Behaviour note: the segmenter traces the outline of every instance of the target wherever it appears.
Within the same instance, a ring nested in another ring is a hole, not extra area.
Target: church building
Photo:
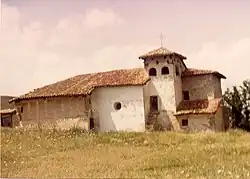
[[[57,127],[67,129],[72,127],[76,127],[103,132],[112,131],[130,131],[141,132],[145,131],[148,126],[152,126],[155,130],[175,130],[202,131],[206,130],[213,131],[221,131],[225,130],[225,119],[223,109],[222,101],[221,79],[227,78],[217,71],[196,69],[188,68],[185,64],[186,57],[180,54],[161,47],[138,57],[144,64],[144,68],[126,69],[122,69],[104,72],[86,74],[80,75],[39,88],[18,97],[12,99],[10,102],[15,104],[17,112],[21,115],[21,120],[22,126],[34,126],[39,125],[49,127]]]

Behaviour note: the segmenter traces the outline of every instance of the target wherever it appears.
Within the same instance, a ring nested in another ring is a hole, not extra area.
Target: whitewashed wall
[[[167,76],[163,76],[161,77],[152,77],[151,79],[145,87],[144,89],[145,95],[145,105],[147,113],[149,112],[150,108],[150,96],[158,96],[158,107],[159,111],[166,110],[176,111],[175,98],[175,93],[174,82],[171,78],[173,77]]]
[[[175,116],[173,115],[176,111],[177,106],[182,99],[182,83],[181,74],[183,70],[184,72],[185,67],[182,61],[177,57],[170,59],[168,55],[165,60],[163,57],[158,57],[153,59],[149,59],[145,60],[145,69],[148,74],[150,68],[155,68],[157,71],[157,76],[150,77],[151,79],[144,88],[144,96],[145,110],[146,120],[152,120],[147,116],[150,115],[150,96],[158,96],[158,110],[160,114],[157,118],[157,123],[161,125],[164,128],[172,128],[175,130],[179,130],[179,126]],[[161,71],[163,67],[169,67],[169,75],[161,75]],[[175,71],[175,66],[178,66],[179,70],[179,74],[177,77]]]
[[[181,127],[183,130],[194,131],[214,131],[214,126],[209,123],[209,119],[210,115],[205,114],[203,114],[198,115],[186,115],[180,116],[178,117],[179,123]],[[182,119],[188,119],[188,126],[183,127],[182,124]]]
[[[159,111],[167,110],[170,111],[176,111],[176,107],[182,99],[182,88],[181,73],[184,69],[183,62],[177,57],[174,58],[176,59],[170,59],[168,56],[165,60],[162,56],[158,58],[144,60],[147,65],[145,65],[145,69],[148,74],[150,68],[155,68],[157,71],[157,76],[154,76],[150,77],[151,81],[146,85],[144,89],[145,105],[145,110],[147,114],[149,111],[149,102],[150,98],[148,97],[156,95],[158,96],[158,105]],[[164,67],[168,67],[169,69],[169,74],[167,75],[162,75],[160,70]],[[175,66],[176,64],[179,68],[179,76],[175,76]]]
[[[188,115],[178,116],[179,123],[182,129],[192,131],[212,131],[219,132],[224,131],[224,126],[222,109],[221,106],[216,113],[217,114],[206,114],[192,115]],[[188,119],[188,126],[186,127],[182,127],[181,124],[182,119]]]
[[[99,131],[103,132],[110,131],[135,131],[139,132],[141,131],[145,131],[145,117],[144,113],[143,94],[143,86],[127,86],[125,87],[109,87],[96,89],[91,96],[92,107],[94,111],[93,117],[98,121]],[[114,107],[114,103],[119,102],[121,103],[121,109],[117,111]]]

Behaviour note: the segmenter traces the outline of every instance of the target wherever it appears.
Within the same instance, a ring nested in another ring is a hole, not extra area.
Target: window
[[[21,113],[23,113],[23,107],[21,107],[20,110]]]
[[[149,76],[156,76],[157,74],[157,73],[155,68],[151,68],[149,71]]]
[[[116,102],[114,105],[115,110],[120,110],[121,108],[121,103],[120,102]]]
[[[159,64],[159,61],[156,61],[156,64]]]
[[[182,126],[184,127],[188,126],[188,119],[183,119],[182,122]]]
[[[162,76],[163,75],[165,75],[169,74],[169,68],[167,67],[163,67],[161,71]]]
[[[177,76],[179,76],[179,70],[178,66],[175,66],[176,77]]]
[[[166,59],[166,56],[164,56],[164,59]]]
[[[158,97],[156,96],[150,96],[150,111],[154,112],[152,111],[158,111]]]
[[[189,100],[189,92],[187,91],[183,91],[183,99],[185,100]]]

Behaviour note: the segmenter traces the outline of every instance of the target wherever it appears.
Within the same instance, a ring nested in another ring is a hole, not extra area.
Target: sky
[[[42,86],[80,74],[117,69],[142,67],[142,61],[137,58],[144,53],[160,47],[160,33],[164,34],[163,45],[168,49],[187,56],[186,65],[191,68],[196,68],[217,70],[228,78],[222,82],[222,89],[241,84],[244,79],[250,79],[250,0],[212,0],[208,1],[202,0],[135,0],[131,1],[103,0],[1,0],[0,55],[0,95],[20,95]]]

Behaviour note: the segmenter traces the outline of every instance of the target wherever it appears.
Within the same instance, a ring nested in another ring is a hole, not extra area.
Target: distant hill
[[[3,109],[14,108],[14,104],[9,104],[9,102],[8,101],[16,96],[5,96],[7,95],[3,96],[0,95],[0,109]]]

